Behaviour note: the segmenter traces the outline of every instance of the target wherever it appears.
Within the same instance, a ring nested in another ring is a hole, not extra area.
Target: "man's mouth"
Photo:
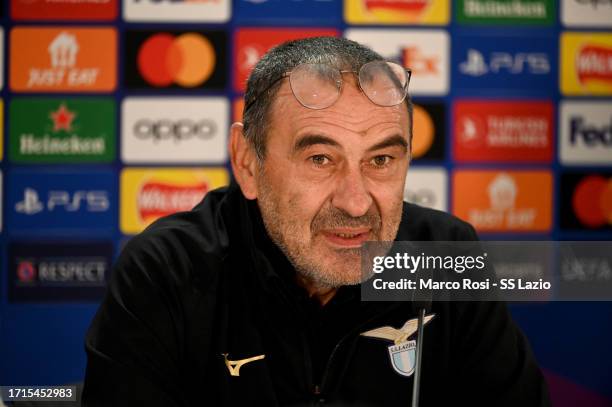
[[[354,248],[361,247],[363,243],[369,239],[371,228],[347,228],[345,229],[334,229],[321,231],[326,240],[334,246],[344,248]]]

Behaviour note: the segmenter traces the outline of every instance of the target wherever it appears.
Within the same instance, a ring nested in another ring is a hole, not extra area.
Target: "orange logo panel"
[[[117,54],[117,39],[115,28],[75,28],[69,27],[49,28],[19,27],[12,30],[10,42],[10,85],[13,91],[32,92],[104,92],[113,91],[116,86]]]
[[[552,213],[553,181],[550,171],[499,171],[477,170],[457,170],[453,176],[453,213],[457,216],[472,224],[477,230],[485,232],[550,232],[552,221]]]

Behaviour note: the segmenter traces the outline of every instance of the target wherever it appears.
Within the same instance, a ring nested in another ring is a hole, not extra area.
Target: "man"
[[[164,218],[130,241],[116,264],[107,294],[88,333],[86,343],[88,358],[84,395],[84,406],[259,406],[328,404],[334,406],[409,406],[411,398],[413,374],[398,374],[389,356],[389,342],[359,334],[384,326],[399,328],[417,315],[410,302],[360,302],[360,248],[365,241],[476,240],[473,227],[447,214],[402,203],[403,189],[410,158],[411,106],[406,96],[410,73],[361,45],[345,39],[323,37],[285,43],[264,55],[249,78],[245,99],[244,124],[233,124],[229,145],[234,181],[228,188],[210,192],[194,210]],[[526,342],[501,303],[433,303],[434,318],[426,327],[422,368],[421,405],[541,406],[549,404],[545,384]]]

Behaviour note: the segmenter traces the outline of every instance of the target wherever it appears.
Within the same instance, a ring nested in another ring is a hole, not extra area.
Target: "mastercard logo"
[[[612,178],[608,178],[598,175],[590,175],[581,180],[575,188],[572,198],[572,206],[575,214],[579,221],[589,228],[597,228],[607,225],[612,225]]]
[[[216,64],[216,57],[213,45],[202,35],[195,33],[187,33],[176,36],[166,33],[159,33],[148,38],[142,45],[138,53],[137,62],[138,70],[143,79],[151,85],[157,87],[165,87],[175,84],[184,87],[196,87],[207,81],[213,72]]]

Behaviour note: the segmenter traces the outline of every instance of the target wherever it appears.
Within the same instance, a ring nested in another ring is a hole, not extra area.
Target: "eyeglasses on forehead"
[[[408,87],[411,75],[411,71],[394,62],[378,60],[362,65],[359,71],[347,70],[342,70],[326,64],[316,64],[308,63],[300,64],[290,71],[286,72],[270,84],[265,90],[261,92],[249,102],[245,108],[245,112],[266,92],[276,83],[289,76],[290,87],[294,96],[300,104],[307,108],[317,110],[324,109],[331,106],[338,100],[344,84],[342,74],[351,73],[356,75],[359,88],[371,102],[377,105],[387,107],[399,105],[404,101],[408,93]]]

